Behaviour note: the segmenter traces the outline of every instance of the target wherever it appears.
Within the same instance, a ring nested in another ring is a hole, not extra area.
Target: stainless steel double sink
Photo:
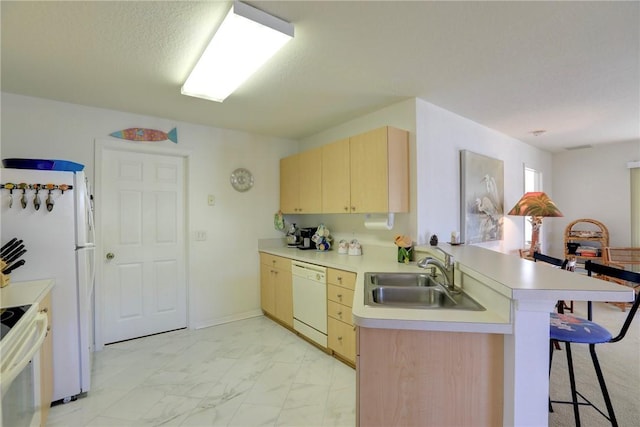
[[[486,309],[462,291],[451,292],[442,284],[426,273],[403,273],[367,272],[364,277],[365,283],[365,305],[369,306],[426,309],[445,309],[479,311]]]

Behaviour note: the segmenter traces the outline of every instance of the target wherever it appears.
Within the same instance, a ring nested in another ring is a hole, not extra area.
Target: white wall
[[[419,190],[417,206],[419,242],[427,242],[432,233],[438,235],[441,241],[447,241],[452,230],[460,230],[460,177],[459,154],[460,150],[467,150],[504,161],[504,205],[505,213],[511,209],[524,193],[524,166],[527,165],[543,173],[543,187],[551,197],[552,162],[550,153],[538,149],[422,100],[417,100],[417,142],[418,186]],[[524,247],[524,217],[504,216],[504,241],[485,244],[483,246],[508,253]],[[550,231],[543,227],[543,235]],[[550,241],[545,237],[544,242]]]
[[[179,145],[161,141],[157,145],[191,151],[189,185],[190,316],[194,327],[230,320],[259,310],[257,238],[281,237],[272,222],[279,203],[279,159],[298,151],[297,142],[151,117],[2,93],[2,107],[0,151],[3,157],[60,158],[84,163],[89,177],[94,173],[94,139],[108,137],[109,133],[131,127],[144,127],[165,130],[178,126]],[[505,210],[509,209],[523,193],[523,168],[525,164],[543,173],[543,186],[566,216],[545,220],[543,231],[546,245],[542,250],[561,255],[564,225],[574,219],[588,217],[602,220],[609,228],[612,244],[623,246],[629,244],[629,173],[625,162],[640,159],[640,142],[610,145],[597,149],[551,154],[528,145],[419,99],[410,99],[350,121],[300,141],[300,149],[304,150],[384,125],[406,129],[410,132],[411,168],[411,213],[396,215],[396,227],[389,232],[364,229],[364,215],[308,215],[288,216],[286,220],[310,227],[323,221],[337,236],[391,245],[394,234],[408,234],[422,244],[435,232],[444,242],[452,230],[459,230],[459,151],[464,149],[505,160]],[[492,248],[508,252],[522,247],[524,218],[505,216],[505,240]],[[247,193],[236,193],[229,185],[229,172],[240,166],[250,168],[256,177],[255,187]],[[194,230],[207,231],[208,241],[193,241]],[[605,198],[606,204],[586,196],[586,188]],[[216,196],[216,206],[210,207],[206,202],[208,193]]]
[[[553,239],[560,242],[557,255],[562,253],[564,228],[572,221],[582,218],[591,218],[602,222],[608,229],[610,237],[610,246],[631,246],[631,221],[640,221],[640,218],[631,218],[630,192],[630,171],[627,167],[627,162],[640,160],[640,141],[629,142],[600,145],[593,148],[560,152],[553,155],[553,187],[554,201],[565,216],[553,219]]]
[[[551,193],[552,162],[550,153],[538,149],[419,99],[410,99],[335,127],[301,141],[301,151],[384,125],[390,125],[408,130],[410,134],[411,170],[410,214],[396,214],[396,225],[392,231],[373,231],[363,228],[364,216],[343,214],[325,215],[291,216],[290,220],[310,227],[322,221],[337,235],[368,241],[391,243],[395,234],[407,234],[420,244],[426,244],[432,234],[437,234],[442,242],[447,241],[452,230],[460,230],[459,200],[460,188],[459,151],[465,149],[505,161],[505,210],[510,209],[522,196],[524,188],[524,165],[542,171],[544,190]],[[505,216],[505,240],[485,246],[510,253],[523,246],[524,218]],[[543,235],[551,230],[543,227]]]
[[[178,145],[168,141],[155,143],[159,146],[190,152],[188,184],[188,247],[190,255],[188,271],[190,286],[190,325],[196,328],[259,313],[259,265],[257,251],[257,239],[284,236],[273,228],[273,216],[279,207],[279,159],[298,150],[298,142],[145,116],[2,93],[1,149],[3,158],[15,157],[67,159],[85,164],[88,176],[94,181],[94,140],[108,138],[110,133],[131,127],[142,127],[167,131],[176,126],[178,130]],[[229,174],[237,167],[246,167],[252,171],[256,181],[253,189],[245,193],[237,193],[230,187]],[[207,241],[194,241],[194,230],[207,231]],[[207,206],[207,194],[216,196],[216,206]]]

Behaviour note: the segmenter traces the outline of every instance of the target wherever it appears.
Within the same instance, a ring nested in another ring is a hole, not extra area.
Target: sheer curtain
[[[630,169],[630,177],[631,181],[630,185],[631,191],[631,247],[640,247],[640,161],[630,162],[629,161],[628,166]]]

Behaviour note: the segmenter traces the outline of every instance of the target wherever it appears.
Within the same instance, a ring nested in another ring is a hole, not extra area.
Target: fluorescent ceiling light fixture
[[[282,20],[241,2],[235,2],[181,89],[182,94],[206,99],[221,102],[253,74],[286,43],[293,38],[294,28],[292,24]]]

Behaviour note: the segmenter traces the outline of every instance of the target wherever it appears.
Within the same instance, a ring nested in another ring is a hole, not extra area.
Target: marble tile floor
[[[47,426],[52,427],[106,426],[110,427],[173,426],[355,426],[355,371],[265,317],[249,319],[194,331],[182,330],[111,345],[95,355],[92,380],[92,389],[88,395],[73,402],[52,407]],[[640,415],[640,406],[637,399],[637,386],[640,382],[640,319],[635,319],[627,336],[619,343],[603,346],[598,352],[605,373],[620,426],[636,426]],[[598,402],[600,394],[590,361],[584,348],[575,348],[574,356],[580,389]],[[563,351],[555,355],[550,387],[553,398],[568,399],[565,356]],[[595,303],[595,319],[616,334],[627,314],[608,304]],[[555,405],[555,412],[549,415],[549,427],[574,426],[573,414],[569,405]],[[582,407],[581,414],[583,426],[606,426],[606,420],[590,408]],[[576,302],[576,315],[586,315],[586,304]]]
[[[355,371],[265,317],[258,317],[199,330],[181,330],[106,346],[104,350],[95,353],[91,390],[88,395],[70,403],[51,407],[47,427],[119,426],[355,426]]]

